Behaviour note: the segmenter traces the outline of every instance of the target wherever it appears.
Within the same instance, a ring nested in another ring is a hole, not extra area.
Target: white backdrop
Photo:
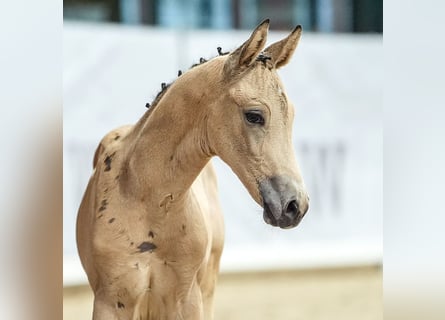
[[[288,95],[297,109],[294,127],[294,144],[311,200],[309,212],[296,229],[282,230],[270,227],[263,222],[261,208],[255,203],[230,169],[217,158],[213,160],[218,173],[220,193],[226,224],[226,243],[222,260],[222,272],[246,270],[360,265],[381,263],[382,255],[382,132],[381,127],[383,63],[382,37],[378,35],[324,35],[304,33],[293,59],[280,73]],[[241,31],[174,31],[150,28],[64,23],[64,284],[69,285],[86,279],[80,266],[75,245],[75,222],[78,206],[91,172],[94,151],[102,136],[115,127],[137,121],[145,111],[145,103],[150,102],[159,90],[161,82],[170,82],[176,77],[178,69],[186,69],[201,57],[209,58],[217,54],[216,47],[221,46],[225,52],[243,43],[250,33]],[[285,36],[283,32],[269,32],[269,43]]]

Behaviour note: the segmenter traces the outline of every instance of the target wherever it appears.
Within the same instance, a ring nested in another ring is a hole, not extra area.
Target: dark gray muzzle
[[[264,210],[263,215],[265,222],[273,226],[277,226],[284,229],[294,228],[298,225],[308,210],[308,196],[304,190],[300,190],[292,180],[285,176],[278,176],[262,180],[259,185],[260,193],[262,197]]]

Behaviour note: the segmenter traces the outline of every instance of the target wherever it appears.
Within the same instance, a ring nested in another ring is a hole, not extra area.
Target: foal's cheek
[[[261,156],[264,152],[265,137],[264,133],[259,130],[250,130],[244,135],[245,139],[245,145],[247,149],[247,153],[253,157],[261,157]]]

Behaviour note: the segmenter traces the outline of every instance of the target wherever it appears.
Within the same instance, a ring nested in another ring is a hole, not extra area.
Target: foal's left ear
[[[279,68],[287,64],[290,60],[297,46],[302,32],[302,28],[299,24],[287,37],[271,45],[263,51],[268,54],[271,58],[275,68]]]

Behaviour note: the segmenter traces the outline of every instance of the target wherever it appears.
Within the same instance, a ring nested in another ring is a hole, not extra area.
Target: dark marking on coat
[[[115,136],[114,140],[118,140],[120,137],[120,135],[116,135],[116,138]]]
[[[105,199],[101,201],[101,206],[99,208],[98,212],[100,212],[106,210],[108,203],[107,199]]]
[[[103,214],[102,214],[97,217],[99,219],[103,217]]]
[[[120,308],[125,308],[125,306],[122,302],[118,301],[117,303],[117,307]]]
[[[154,233],[151,231],[149,231],[148,234],[149,237],[154,238]]]
[[[207,60],[201,57],[199,61],[200,61],[200,64],[202,64],[206,62],[207,62]]]
[[[113,154],[109,155],[107,155],[104,161],[105,166],[106,166],[104,171],[109,171],[111,170],[111,166],[112,160],[115,154],[115,151]]]
[[[111,218],[108,222],[109,223],[113,223],[115,220],[115,218]]]
[[[107,156],[104,161],[104,162],[106,166],[104,171],[109,171],[111,170],[111,166],[112,158],[113,157]]]
[[[151,252],[155,250],[157,247],[156,245],[150,242],[143,242],[136,248],[138,248],[140,252],[144,252],[149,251]]]
[[[130,246],[133,246],[134,242],[130,242]]]
[[[182,228],[182,230],[185,231],[186,229],[186,227],[183,223]]]
[[[171,156],[170,157],[170,161],[172,161],[174,157],[173,155]]]
[[[180,70],[178,70],[178,76],[179,78],[182,74],[182,71]]]
[[[117,175],[115,178],[115,180],[118,180],[120,176],[121,175]]]

